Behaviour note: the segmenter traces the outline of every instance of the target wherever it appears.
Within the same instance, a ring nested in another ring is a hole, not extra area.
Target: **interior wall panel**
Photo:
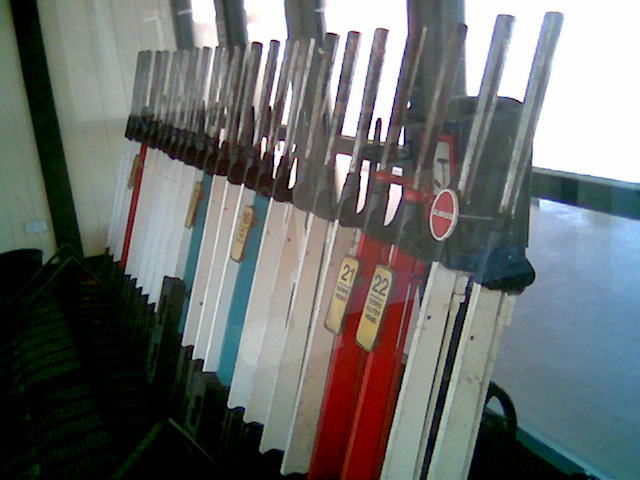
[[[44,251],[46,261],[55,251],[55,241],[51,225],[51,220],[26,96],[22,76],[9,2],[0,2],[0,89],[1,93],[0,98],[0,252],[23,248],[38,248]],[[46,230],[39,233],[27,233],[26,223],[35,220],[45,220]]]
[[[160,0],[142,0],[134,2],[121,0],[39,0],[38,5],[48,63],[82,240],[84,255],[103,254],[115,189],[116,173],[125,141],[123,135],[129,108],[137,52],[141,49],[174,49],[175,45],[169,2]]]

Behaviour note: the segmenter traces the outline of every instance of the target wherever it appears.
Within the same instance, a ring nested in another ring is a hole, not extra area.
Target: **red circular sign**
[[[457,223],[459,211],[457,197],[454,191],[449,189],[444,189],[437,195],[432,204],[429,216],[429,222],[431,233],[435,240],[442,241],[449,237],[452,233]]]

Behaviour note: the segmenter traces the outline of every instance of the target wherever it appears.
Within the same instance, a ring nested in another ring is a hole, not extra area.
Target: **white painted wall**
[[[115,190],[116,174],[125,141],[123,135],[129,109],[137,52],[144,49],[176,49],[169,0],[39,0],[38,5],[48,64],[84,253],[89,256],[103,253]]]
[[[544,200],[532,205],[529,257],[537,273],[536,281],[517,301],[512,326],[506,328],[493,379],[506,389],[514,400],[521,426],[529,433],[580,463],[594,469],[603,478],[640,479],[640,307],[640,221],[630,220]]]
[[[24,86],[9,1],[1,1],[0,6],[0,252],[21,248],[38,248],[45,252],[45,262],[54,252],[55,244],[45,190]],[[27,235],[25,223],[34,220],[46,220],[47,232]]]

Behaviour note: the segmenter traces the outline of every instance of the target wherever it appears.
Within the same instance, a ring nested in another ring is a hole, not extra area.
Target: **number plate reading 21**
[[[367,351],[372,351],[375,347],[378,335],[382,324],[382,320],[390,295],[393,286],[394,274],[393,270],[385,266],[378,265],[374,273],[364,306],[358,327],[356,338],[359,345]]]
[[[343,321],[350,299],[354,282],[357,276],[359,267],[359,261],[355,258],[350,256],[346,256],[341,265],[325,323],[326,328],[338,335],[342,328]]]

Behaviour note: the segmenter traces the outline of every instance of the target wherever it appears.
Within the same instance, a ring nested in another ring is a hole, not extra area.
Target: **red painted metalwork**
[[[120,267],[125,268],[127,263],[133,229],[135,221],[141,186],[147,150],[147,144],[142,144],[140,149],[139,158],[139,165],[135,173],[133,189],[125,234],[122,255],[120,261]]]
[[[360,263],[359,272],[344,321],[341,333],[336,337],[329,370],[311,465],[308,476],[309,480],[318,479],[336,478],[341,470],[352,421],[357,403],[360,383],[364,369],[366,354],[356,343],[356,332],[368,290],[376,265],[387,258],[389,253],[389,246],[363,234],[360,240],[356,256]]]

